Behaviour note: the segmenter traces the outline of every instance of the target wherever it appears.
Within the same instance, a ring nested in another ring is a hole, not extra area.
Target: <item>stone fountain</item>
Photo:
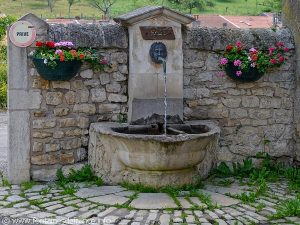
[[[217,146],[220,129],[213,121],[183,121],[183,64],[182,41],[182,26],[190,23],[195,19],[164,7],[155,6],[142,8],[115,19],[119,23],[128,27],[129,35],[129,79],[128,83],[129,97],[128,124],[105,122],[91,124],[90,131],[89,156],[89,163],[95,171],[97,175],[102,177],[106,183],[115,184],[125,181],[132,183],[140,183],[147,186],[158,187],[173,185],[179,186],[193,183],[200,177],[206,177],[216,161],[214,157]]]

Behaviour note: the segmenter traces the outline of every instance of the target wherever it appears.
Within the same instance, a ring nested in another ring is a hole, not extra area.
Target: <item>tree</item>
[[[101,11],[102,12],[103,12],[105,18],[109,18],[110,16],[110,10],[111,6],[118,0],[88,0],[88,1],[90,5],[91,6]]]
[[[197,10],[202,10],[204,9],[206,4],[204,0],[184,0],[182,1],[183,5],[184,8],[189,10],[189,14],[192,14],[192,10],[195,8],[199,9]]]
[[[51,14],[53,11],[53,9],[55,5],[56,0],[47,0],[48,6],[50,10]]]
[[[192,10],[195,8],[199,9],[197,10],[202,10],[204,9],[206,5],[206,1],[204,0],[170,0],[168,1],[179,6],[183,8],[183,9],[187,9],[189,10],[189,14],[192,14]]]
[[[70,14],[70,13],[72,5],[76,4],[77,3],[81,1],[79,0],[68,0],[68,4],[69,8],[68,7],[69,11],[69,16]]]

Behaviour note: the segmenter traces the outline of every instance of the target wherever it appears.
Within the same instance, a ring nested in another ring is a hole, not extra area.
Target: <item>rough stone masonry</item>
[[[293,36],[289,29],[284,28],[274,31],[265,29],[261,30],[217,29],[194,27],[190,28],[184,27],[183,32],[184,98],[184,120],[209,119],[219,122],[221,130],[221,135],[218,154],[218,161],[239,161],[248,156],[254,156],[258,152],[264,151],[280,160],[289,163],[300,161],[300,153],[295,146],[296,132],[294,119],[296,80],[295,71],[296,67]],[[32,50],[33,46],[20,50],[9,44],[10,70],[9,87],[10,139],[10,149],[15,148],[26,158],[9,158],[9,169],[20,170],[21,176],[11,174],[10,179],[16,183],[26,180],[30,177],[34,180],[53,180],[57,169],[62,168],[66,169],[85,162],[87,158],[89,135],[88,131],[90,123],[98,121],[120,121],[127,114],[128,56],[128,37],[127,30],[120,25],[108,23],[94,24],[54,24],[47,24],[30,14],[20,19],[30,21],[39,27],[37,35],[41,40],[48,40],[59,41],[66,40],[71,41],[78,47],[95,47],[102,51],[112,66],[100,72],[94,71],[86,65],[82,66],[78,75],[70,81],[60,82],[52,82],[44,80],[39,76],[27,54]],[[248,47],[273,46],[278,41],[282,41],[291,49],[287,61],[282,67],[272,70],[259,81],[251,83],[239,83],[231,80],[227,77],[218,76],[220,54],[227,44],[240,41]],[[16,65],[21,69],[11,73]],[[19,143],[22,138],[27,142]]]

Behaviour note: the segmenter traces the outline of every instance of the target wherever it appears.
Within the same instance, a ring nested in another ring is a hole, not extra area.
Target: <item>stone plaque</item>
[[[15,46],[20,47],[27,47],[31,45],[34,41],[36,36],[36,31],[33,25],[30,23],[26,21],[18,21],[11,26],[9,32],[9,37],[11,41]]]
[[[149,26],[141,26],[140,29],[142,36],[144,40],[175,40],[175,35],[173,30],[172,27],[167,27]]]

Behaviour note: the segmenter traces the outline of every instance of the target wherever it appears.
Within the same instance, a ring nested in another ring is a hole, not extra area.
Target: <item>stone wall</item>
[[[294,112],[294,123],[296,127],[295,140],[295,148],[298,149],[295,153],[296,154],[296,158],[299,162],[300,160],[300,106],[300,82],[299,78],[300,70],[300,13],[299,15],[300,7],[300,0],[284,0],[283,3],[283,21],[284,25],[288,26],[291,31],[292,31],[294,39],[296,52],[296,79],[297,86],[295,91],[294,100],[295,105]]]
[[[39,76],[30,59],[28,59],[28,74],[30,81],[30,89],[34,92],[39,92],[41,97],[35,104],[39,105],[38,109],[31,110],[30,114],[31,118],[31,175],[33,180],[50,180],[54,179],[58,168],[68,169],[72,165],[87,161],[87,156],[89,136],[88,130],[90,123],[100,121],[117,121],[122,119],[127,114],[127,88],[128,70],[127,37],[123,28],[117,25],[105,24],[97,25],[93,24],[84,26],[71,24],[66,26],[61,24],[49,26],[49,32],[50,40],[56,41],[65,40],[71,40],[77,46],[89,46],[98,48],[101,51],[111,64],[110,68],[105,68],[104,71],[94,71],[86,64],[82,66],[78,75],[70,81],[46,81]]]
[[[294,100],[296,85],[293,38],[288,29],[281,29],[275,32],[271,30],[248,30],[193,28],[184,28],[183,33],[184,83],[184,116],[185,120],[200,119],[211,119],[219,122],[221,130],[220,146],[218,154],[218,161],[239,161],[248,156],[254,156],[257,152],[264,151],[277,158],[290,162],[295,158],[296,150],[294,142],[295,131],[294,116],[295,105]],[[58,168],[66,169],[86,162],[87,156],[89,136],[88,131],[90,123],[98,121],[118,121],[126,115],[128,108],[127,104],[128,66],[128,33],[121,25],[108,23],[100,24],[90,24],[48,25],[32,15],[22,18],[39,26],[38,35],[39,40],[49,40],[57,41],[68,40],[74,42],[76,46],[97,48],[103,52],[112,66],[100,72],[94,71],[87,65],[82,66],[79,74],[70,81],[62,82],[51,82],[43,80],[37,73],[31,61],[27,56],[34,46],[23,49],[16,48],[9,42],[9,50],[10,65],[9,77],[10,149],[12,149],[9,158],[10,182],[19,183],[30,178],[36,180],[53,180]],[[249,83],[239,83],[231,80],[227,77],[218,76],[220,53],[228,43],[234,43],[239,40],[249,47],[269,46],[273,45],[278,41],[283,41],[291,49],[287,62],[281,67],[270,72],[257,82]]]
[[[293,39],[288,29],[282,29],[275,32],[271,30],[205,29],[194,28],[185,32],[184,55],[184,113],[185,119],[210,119],[219,121],[221,129],[220,148],[218,154],[219,161],[240,161],[248,156],[254,156],[258,152],[264,151],[277,158],[283,159],[287,162],[291,162],[294,157],[294,139],[295,129],[293,120],[294,96],[296,85],[295,69],[293,45]],[[232,80],[228,77],[218,75],[220,71],[218,67],[221,52],[230,43],[234,44],[239,40],[247,47],[274,46],[276,42],[282,41],[290,48],[289,57],[284,65],[271,71],[258,81],[250,83],[240,83]]]

